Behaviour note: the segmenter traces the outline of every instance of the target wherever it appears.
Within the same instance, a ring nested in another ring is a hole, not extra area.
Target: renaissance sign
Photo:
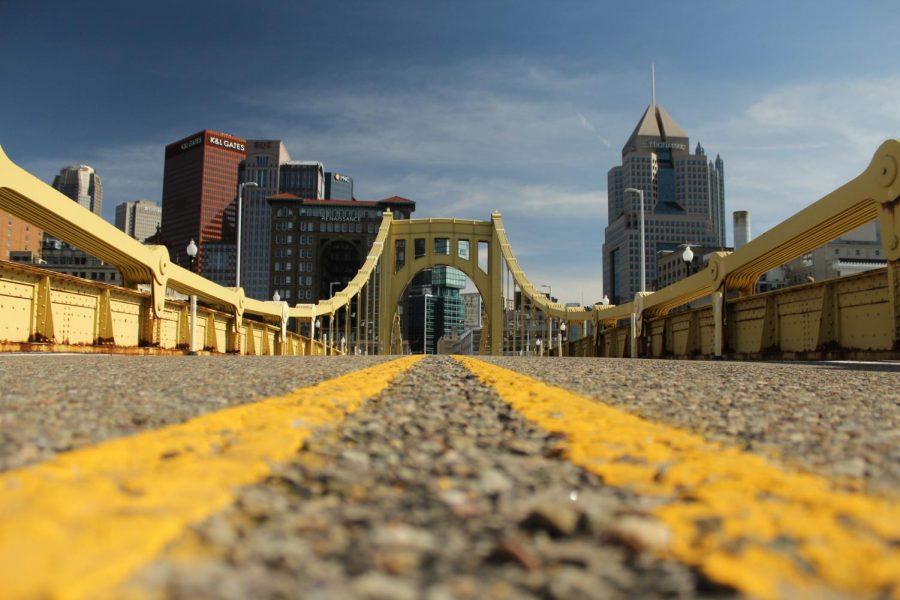
[[[321,217],[321,221],[346,222],[358,222],[363,219],[359,216],[325,216]]]

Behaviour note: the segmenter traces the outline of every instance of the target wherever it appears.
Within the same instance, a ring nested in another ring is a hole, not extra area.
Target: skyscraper
[[[97,175],[92,167],[85,165],[71,165],[60,170],[59,174],[55,176],[52,187],[77,202],[85,208],[98,215],[102,215],[102,200],[103,194],[101,178]]]
[[[315,161],[295,161],[291,160],[282,164],[280,172],[280,192],[292,194],[304,199],[313,199],[320,200],[325,198],[325,179],[324,168],[321,162]]]
[[[704,149],[698,144],[694,153],[690,153],[688,136],[661,106],[653,102],[645,111],[622,150],[622,165],[614,167],[608,172],[608,222],[603,249],[604,288],[614,303],[629,302],[640,289],[640,205],[638,193],[624,193],[627,188],[641,189],[644,195],[646,275],[648,292],[656,288],[657,273],[656,268],[657,252],[674,249],[680,244],[720,247],[725,243],[724,208],[724,162],[718,156],[715,163],[708,161]]]
[[[446,336],[463,334],[465,327],[465,304],[460,291],[465,288],[467,279],[461,271],[448,266],[436,266],[422,271],[414,277],[407,291],[405,321],[410,349],[413,353],[436,354],[439,340]]]
[[[149,200],[138,200],[131,202],[123,202],[116,207],[115,222],[116,227],[138,240],[142,242],[155,234],[161,223],[161,207],[156,203]]]
[[[267,200],[271,196],[277,195],[280,190],[280,166],[292,159],[282,141],[278,140],[248,140],[246,157],[241,167],[240,182],[255,182],[258,187],[245,188],[243,194],[241,228],[241,284],[247,296],[262,300],[270,299],[270,265],[271,207]]]
[[[43,268],[80,277],[109,283],[120,284],[122,280],[120,275],[114,267],[61,240],[45,235],[42,241],[41,258]],[[72,165],[62,169],[54,179],[52,187],[101,217],[102,205],[102,181],[91,166],[83,165]]]
[[[207,129],[166,146],[165,158],[160,239],[165,243],[174,262],[186,267],[191,264],[185,250],[192,238],[199,248],[196,269],[204,275],[204,243],[209,242],[235,243],[234,225],[232,219],[236,202],[239,166],[246,154],[246,140]],[[220,277],[221,270],[216,269],[218,283],[229,286],[235,283],[235,273]]]
[[[325,172],[325,199],[338,199],[349,200],[353,199],[353,178],[347,175],[335,172]]]

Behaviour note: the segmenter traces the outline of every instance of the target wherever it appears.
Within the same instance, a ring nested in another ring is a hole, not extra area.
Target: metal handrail
[[[879,216],[887,260],[900,260],[900,217],[895,209],[900,192],[900,180],[897,176],[900,163],[900,141],[891,139],[881,145],[867,169],[860,175],[732,253],[715,252],[704,269],[659,291],[637,294],[635,300],[618,306],[594,305],[592,310],[574,311],[542,295],[526,277],[510,245],[499,213],[492,214],[492,223],[498,237],[501,253],[517,285],[536,307],[552,317],[573,321],[592,320],[607,323],[639,315],[658,316],[700,297],[735,290],[749,294],[761,274],[811,250]],[[244,313],[285,324],[290,317],[306,319],[335,314],[369,285],[384,254],[393,219],[391,211],[385,211],[376,238],[360,271],[344,289],[325,301],[291,307],[285,302],[261,301],[245,297],[243,289],[223,287],[171,262],[166,247],[142,244],[13,163],[0,148],[0,208],[120,269],[126,285],[150,284],[153,315],[159,316],[164,308],[166,287],[232,311],[239,326]]]
[[[758,278],[768,271],[802,255],[876,218],[880,218],[882,241],[888,261],[900,260],[900,249],[897,236],[900,231],[900,218],[895,210],[900,193],[900,180],[897,176],[900,163],[900,140],[889,139],[879,147],[868,167],[858,176],[733,252],[717,252],[711,255],[708,265],[700,271],[658,291],[637,295],[636,300],[616,306],[594,307],[595,319],[607,323],[629,318],[634,314],[645,313],[650,316],[662,316],[674,308],[715,292],[738,291],[745,294],[751,294]]]

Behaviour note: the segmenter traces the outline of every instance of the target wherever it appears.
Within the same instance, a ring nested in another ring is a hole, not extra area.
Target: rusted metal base
[[[186,349],[150,347],[126,347],[107,345],[85,345],[30,342],[6,342],[0,341],[0,353],[18,352],[25,353],[67,353],[90,354],[108,354],[142,356],[181,356],[189,354]],[[206,355],[219,354],[203,350],[196,353]]]

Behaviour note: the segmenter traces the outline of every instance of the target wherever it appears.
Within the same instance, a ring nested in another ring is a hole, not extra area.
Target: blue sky
[[[417,215],[487,219],[491,210],[500,209],[519,259],[535,284],[549,283],[565,301],[597,301],[601,292],[601,246],[606,217],[606,171],[619,162],[621,147],[649,100],[649,62],[656,62],[658,99],[696,142],[725,159],[727,210],[751,209],[754,233],[771,226],[861,171],[882,139],[900,135],[900,68],[894,58],[900,49],[900,13],[895,2],[499,2],[270,2],[34,3],[0,0],[0,143],[12,159],[46,181],[69,162],[91,163],[105,180],[104,214],[111,219],[116,203],[137,198],[160,200],[164,144],[206,127],[249,138],[283,138],[294,158],[322,160],[328,168],[353,174],[360,199],[401,195],[418,201]]]

